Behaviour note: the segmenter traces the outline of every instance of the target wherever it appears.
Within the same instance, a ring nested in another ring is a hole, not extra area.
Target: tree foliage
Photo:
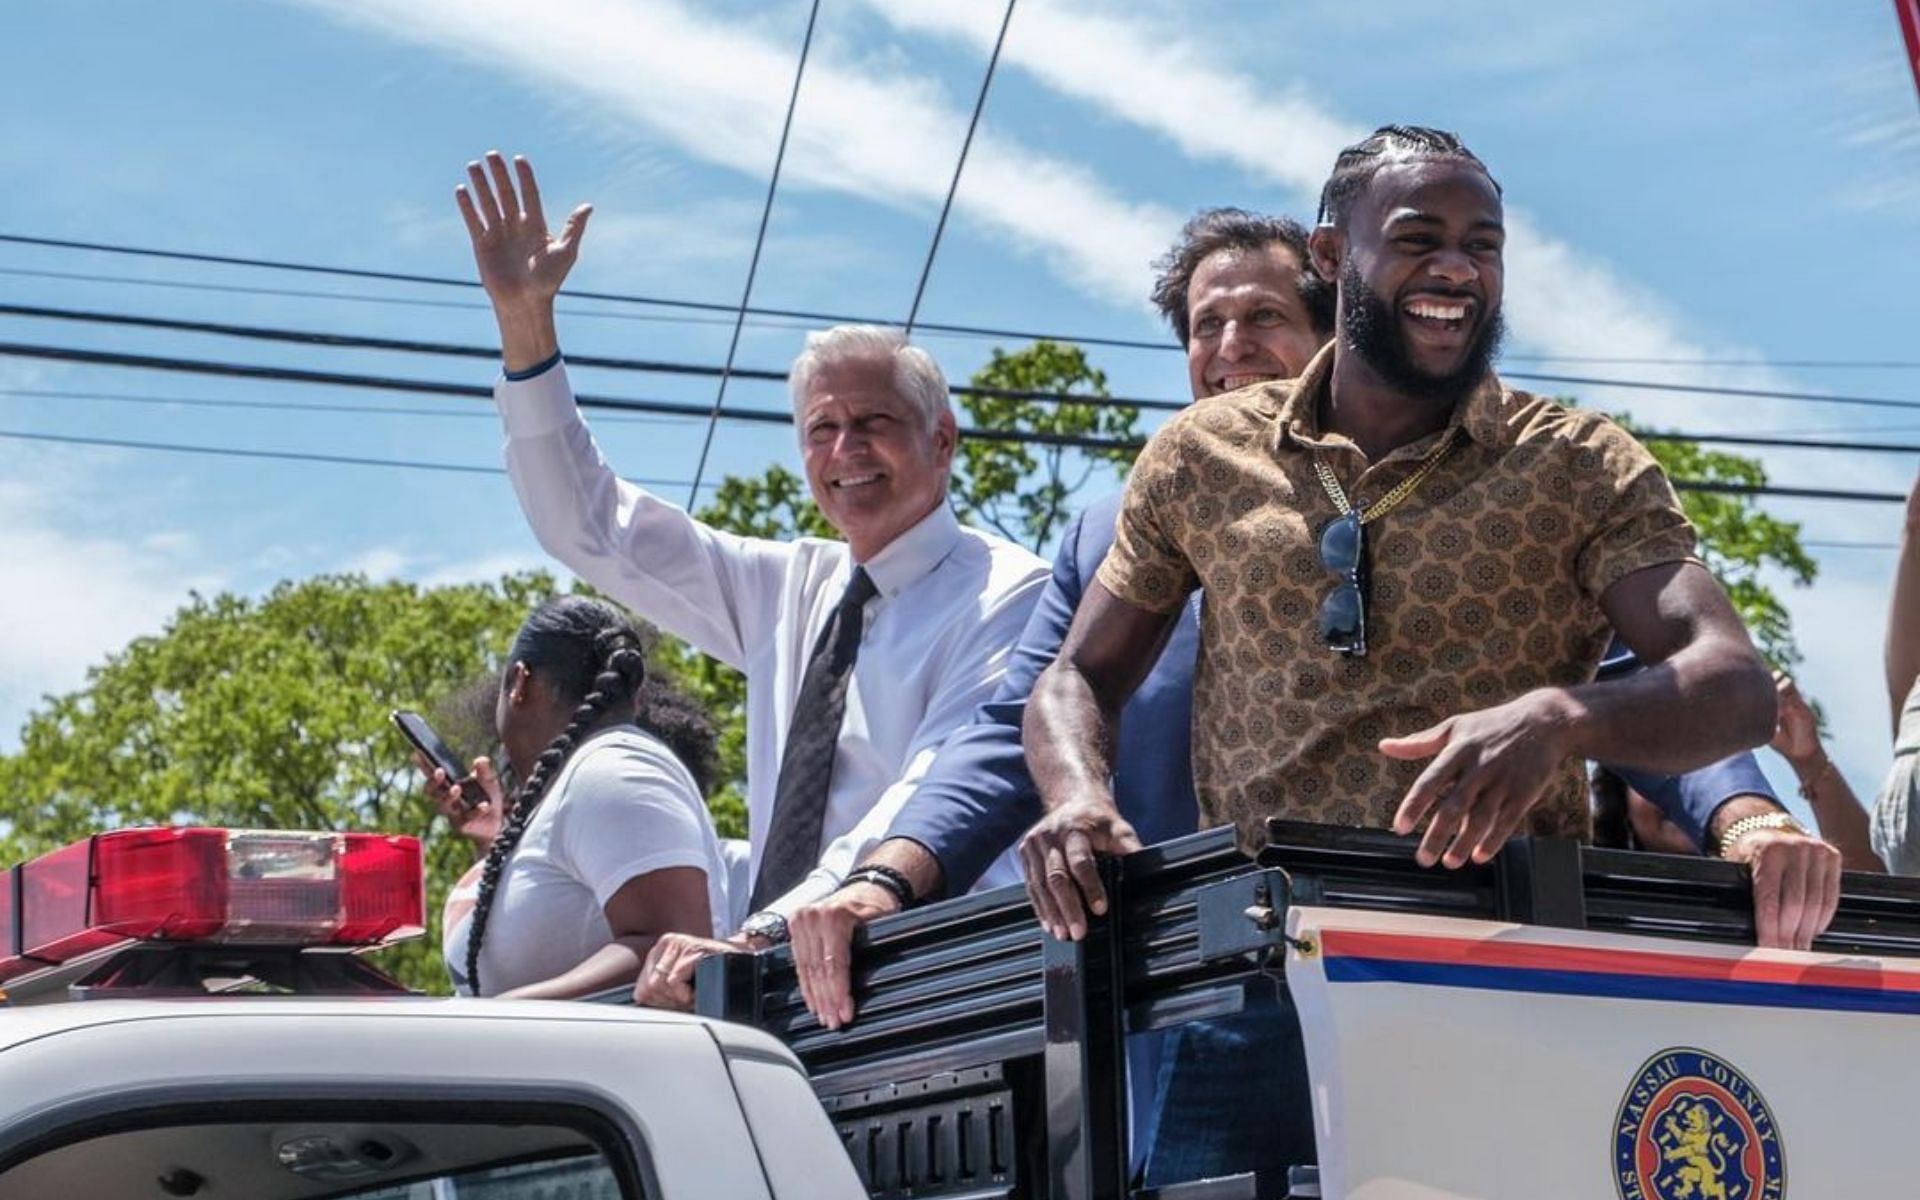
[[[1819,566],[1802,545],[1799,523],[1776,518],[1762,510],[1755,495],[1686,490],[1679,493],[1683,510],[1697,530],[1703,560],[1722,584],[1762,653],[1776,666],[1790,671],[1801,659],[1785,604],[1761,576],[1770,569],[1782,571],[1797,587],[1812,584]],[[1761,486],[1767,482],[1765,467],[1755,458],[1707,449],[1694,442],[1657,440],[1645,444],[1673,480]]]
[[[963,519],[976,521],[1037,552],[1043,552],[1077,507],[1072,498],[1103,469],[1116,478],[1131,466],[1137,452],[1131,449],[1098,449],[974,438],[961,441],[951,487],[955,507]],[[990,360],[969,380],[976,392],[962,397],[961,403],[973,427],[1116,440],[1137,438],[1138,408],[1110,403],[1105,373],[1091,365],[1080,347],[1043,340],[1011,353],[994,348]],[[1033,399],[1028,393],[1086,396],[1089,403],[1065,403]]]
[[[424,589],[403,582],[373,584],[358,576],[328,576],[280,584],[262,599],[194,595],[158,635],[139,638],[90,671],[83,689],[49,700],[24,726],[20,750],[0,759],[0,789],[11,801],[0,861],[13,862],[117,826],[185,824],[309,830],[372,830],[422,836],[428,849],[430,936],[382,953],[382,963],[418,988],[446,991],[436,920],[445,889],[472,861],[463,842],[438,832],[407,747],[387,718],[393,708],[433,706],[464,682],[497,667],[513,633],[532,607],[555,592],[552,577],[533,573],[484,584]],[[478,754],[489,745],[461,740],[456,748]]]

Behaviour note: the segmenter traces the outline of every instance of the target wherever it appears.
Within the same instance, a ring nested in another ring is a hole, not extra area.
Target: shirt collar
[[[939,566],[961,541],[961,526],[948,504],[943,501],[919,522],[896,537],[869,560],[859,565],[865,568],[881,596],[892,599],[901,591]],[[850,561],[848,573],[853,569]]]
[[[1308,446],[1329,444],[1317,426],[1320,402],[1330,385],[1336,342],[1330,342],[1320,350],[1293,382],[1266,384],[1267,400],[1277,400],[1275,449],[1290,441]],[[1470,438],[1486,447],[1499,447],[1512,441],[1505,424],[1506,390],[1495,374],[1491,372],[1456,406],[1449,420],[1449,428],[1458,427]]]

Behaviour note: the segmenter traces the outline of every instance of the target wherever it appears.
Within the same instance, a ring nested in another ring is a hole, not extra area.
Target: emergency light
[[[0,873],[0,981],[133,942],[340,948],[377,945],[424,932],[424,889],[421,847],[418,838],[368,833],[310,833],[183,827],[126,829],[99,834]]]

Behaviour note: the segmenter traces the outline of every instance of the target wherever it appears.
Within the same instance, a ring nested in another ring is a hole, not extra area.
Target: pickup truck
[[[541,1004],[406,997],[327,999],[290,998],[120,999],[23,1007],[0,1013],[0,1197],[4,1200],[120,1200],[182,1198],[269,1200],[606,1200],[732,1198],[759,1200],[861,1200],[866,1194],[793,1054],[773,1038],[749,1028],[683,1015],[588,1004]]]
[[[792,1051],[762,1031],[704,1018],[601,1004],[432,999],[409,994],[354,953],[420,931],[422,894],[419,842],[384,836],[175,829],[114,831],[0,873],[0,972],[10,1003],[0,1011],[0,1200],[199,1198],[206,1200],[606,1200],[728,1198],[763,1200],[859,1200],[866,1194]],[[218,994],[273,980],[285,995]]]
[[[1920,1097],[1920,884],[1849,875],[1837,920],[1809,954],[1754,950],[1746,880],[1732,864],[1606,851],[1550,840],[1513,842],[1493,864],[1449,872],[1417,867],[1407,838],[1276,822],[1256,862],[1234,850],[1228,831],[1200,834],[1103,864],[1115,908],[1078,944],[1042,936],[1017,889],[959,898],[876,922],[856,954],[860,1017],[846,1030],[824,1031],[804,1010],[786,949],[702,962],[696,1017],[640,1011],[618,1004],[435,1000],[406,994],[355,953],[420,928],[419,846],[409,838],[141,829],[100,835],[0,876],[0,1197],[378,1197],[384,1200],[610,1200],[614,1197],[871,1197],[875,1200],[1219,1200],[1591,1197],[1595,1200],[1778,1200],[1799,1197],[1908,1193],[1904,1129]],[[1128,1182],[1123,1039],[1238,1010],[1258,988],[1290,988],[1307,1038],[1320,1166],[1280,1180],[1248,1175],[1146,1191]],[[224,995],[234,985],[283,995]]]

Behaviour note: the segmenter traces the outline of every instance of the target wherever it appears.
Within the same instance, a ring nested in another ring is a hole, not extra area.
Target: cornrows
[[[507,821],[493,842],[484,865],[469,929],[466,969],[468,985],[474,995],[482,994],[478,960],[503,871],[555,776],[581,740],[614,704],[629,706],[645,680],[645,660],[638,633],[608,605],[580,597],[566,597],[542,606],[531,616],[516,639],[512,658],[542,672],[564,694],[578,692],[567,686],[580,672],[578,664],[584,659],[594,672],[565,729],[546,747],[508,805]]]
[[[1467,148],[1455,133],[1426,127],[1388,124],[1381,127],[1364,140],[1342,150],[1322,191],[1317,220],[1319,224],[1343,225],[1353,198],[1361,193],[1381,167],[1396,162],[1422,158],[1454,159],[1471,164],[1485,174],[1498,193],[1501,188],[1483,162]]]

